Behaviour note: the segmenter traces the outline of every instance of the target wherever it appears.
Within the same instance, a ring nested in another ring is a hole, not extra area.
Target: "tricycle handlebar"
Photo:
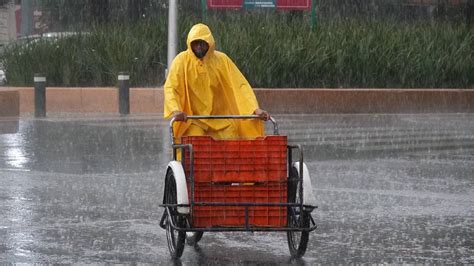
[[[195,116],[188,116],[187,119],[261,119],[261,117],[257,115],[211,115],[207,116],[203,115],[197,115]],[[170,121],[170,131],[172,144],[174,144],[174,136],[173,125],[175,121],[177,120],[173,117]],[[270,116],[269,122],[270,120],[273,124],[274,128],[274,135],[279,135],[278,125],[276,121],[273,117]]]

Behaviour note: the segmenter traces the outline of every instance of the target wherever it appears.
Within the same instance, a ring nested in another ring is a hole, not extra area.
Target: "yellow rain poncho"
[[[197,24],[192,27],[187,37],[187,50],[177,55],[172,64],[164,88],[164,118],[169,119],[175,111],[185,112],[188,116],[193,115],[251,115],[259,107],[254,93],[248,82],[230,58],[225,54],[215,50],[215,41],[209,28],[203,24]],[[216,138],[224,139],[229,138],[252,138],[263,135],[263,122],[259,120],[189,120],[185,122],[178,122],[173,125],[176,138],[185,135],[196,135],[188,131],[189,126],[201,128],[201,134],[210,135]],[[190,43],[196,40],[203,40],[208,43],[209,49],[203,58],[199,59],[192,51]]]

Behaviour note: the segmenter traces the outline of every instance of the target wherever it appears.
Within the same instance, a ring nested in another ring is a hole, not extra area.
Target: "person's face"
[[[191,43],[191,47],[195,55],[199,58],[203,58],[207,52],[209,48],[209,46],[206,41],[201,40],[197,40],[192,42]]]

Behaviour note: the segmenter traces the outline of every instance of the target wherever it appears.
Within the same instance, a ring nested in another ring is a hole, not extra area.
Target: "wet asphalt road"
[[[290,260],[285,233],[206,233],[197,247],[186,246],[182,259],[174,262],[169,259],[165,233],[158,225],[163,210],[158,206],[162,198],[164,170],[171,157],[167,125],[159,116],[147,115],[118,116],[113,114],[91,115],[68,115],[54,114],[45,119],[23,118],[19,121],[0,119],[0,263],[140,263],[188,265],[201,264],[230,265],[278,264],[349,263],[474,263],[474,114],[364,115],[276,115],[282,132],[290,137],[290,142],[303,144],[319,208],[313,214],[319,228],[311,234],[307,253],[302,260]]]

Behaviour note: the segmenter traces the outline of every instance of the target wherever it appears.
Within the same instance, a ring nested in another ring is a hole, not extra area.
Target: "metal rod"
[[[161,226],[164,230],[165,228],[165,221],[167,218],[168,212],[168,208],[166,208],[162,215],[160,222],[160,228]]]
[[[303,232],[309,232],[313,231],[318,228],[317,227],[316,225],[311,227],[305,228],[301,228],[279,227],[251,227],[247,228],[241,227],[223,227],[201,228],[183,228],[173,227],[174,229],[179,231],[194,232],[239,232],[252,231],[254,232],[259,231],[263,231],[286,232],[290,231]]]
[[[206,22],[207,18],[206,19],[207,15],[207,7],[206,0],[201,0],[201,5],[202,17],[202,21],[205,22]]]
[[[187,119],[260,119],[260,116],[254,115],[196,115],[192,116],[187,116]]]
[[[198,115],[196,116],[188,116],[187,119],[240,119],[261,119],[259,116],[255,115],[216,115],[210,116]],[[169,126],[169,130],[171,138],[171,145],[175,144],[174,136],[174,132],[173,125],[176,121],[175,117],[174,117],[170,119]],[[279,135],[279,129],[277,121],[272,117],[270,117],[269,121],[273,123],[274,129],[274,135]]]
[[[291,231],[310,232],[316,229],[317,227],[315,224],[311,227],[305,228],[301,228],[279,227],[238,227],[239,226],[231,227],[223,227],[201,228],[196,228],[180,227],[176,226],[171,218],[171,214],[168,208],[165,209],[168,217],[168,222],[170,222],[170,226],[175,230],[179,231],[194,232],[220,232],[243,231],[252,231],[250,232],[259,231],[287,231],[285,232]],[[310,214],[310,218],[312,221],[312,217]],[[162,220],[163,222],[163,217]]]
[[[187,119],[261,119],[261,117],[257,115],[221,115],[203,116],[198,115],[196,116],[188,116]],[[276,121],[273,117],[270,117],[269,121],[273,123],[274,127],[274,135],[279,135],[279,130],[278,125]]]
[[[168,217],[168,221],[173,229],[178,231],[195,232],[211,232],[211,231],[215,232],[238,231],[295,231],[306,232],[306,231],[310,232],[316,229],[318,227],[314,224],[312,227],[304,228],[280,227],[237,227],[239,226],[231,227],[223,227],[201,228],[196,228],[180,227],[176,226],[171,218],[171,214],[168,208],[164,209],[166,210]],[[312,216],[309,217],[312,219]]]
[[[245,228],[249,228],[249,213],[248,206],[246,206],[245,209]]]
[[[303,203],[304,199],[303,190],[303,184],[304,186],[303,180],[304,172],[303,174],[304,169],[303,164],[304,163],[303,158],[303,149],[301,145],[297,145],[300,152],[299,164],[300,172],[299,170],[300,176],[299,174],[300,189],[300,198],[301,196],[300,205],[300,210],[303,211]]]
[[[288,166],[287,170],[288,180],[290,180],[290,178],[292,167],[292,150],[291,146],[287,146],[287,168]]]
[[[196,206],[226,206],[249,207],[268,206],[285,207],[287,206],[292,207],[296,207],[302,205],[299,203],[246,203],[248,202],[240,203],[234,203],[212,202],[194,202],[195,207]],[[190,204],[159,204],[160,207],[190,207]],[[309,205],[303,205],[306,207],[317,208],[317,206]]]
[[[309,232],[314,231],[317,227],[316,225],[306,228],[302,228],[280,227],[247,227],[249,228],[241,227],[223,227],[201,228],[195,228],[179,227],[175,225],[172,219],[170,219],[171,223],[171,227],[175,230],[179,231],[194,232],[229,232],[242,231],[240,232],[249,231],[255,232],[258,231],[282,231],[286,232],[290,231]]]
[[[170,70],[171,66],[173,60],[177,54],[177,39],[178,17],[178,0],[169,0],[168,34],[168,41],[167,64],[167,70],[166,77]]]
[[[193,211],[193,210],[195,202],[194,203],[195,197],[195,191],[194,172],[194,161],[193,148],[192,144],[187,144],[189,149],[190,155],[190,175],[189,175],[191,183],[191,216]]]
[[[314,31],[316,30],[317,26],[317,5],[316,1],[318,0],[312,0],[311,13],[311,30]]]
[[[278,125],[276,121],[273,117],[270,117],[270,121],[273,123],[274,127],[274,135],[279,135],[279,129]]]
[[[170,120],[169,125],[169,131],[171,138],[171,143],[173,151],[173,160],[176,160],[177,154],[176,155],[175,143],[173,127],[173,123],[175,122],[175,118],[174,117]]]

